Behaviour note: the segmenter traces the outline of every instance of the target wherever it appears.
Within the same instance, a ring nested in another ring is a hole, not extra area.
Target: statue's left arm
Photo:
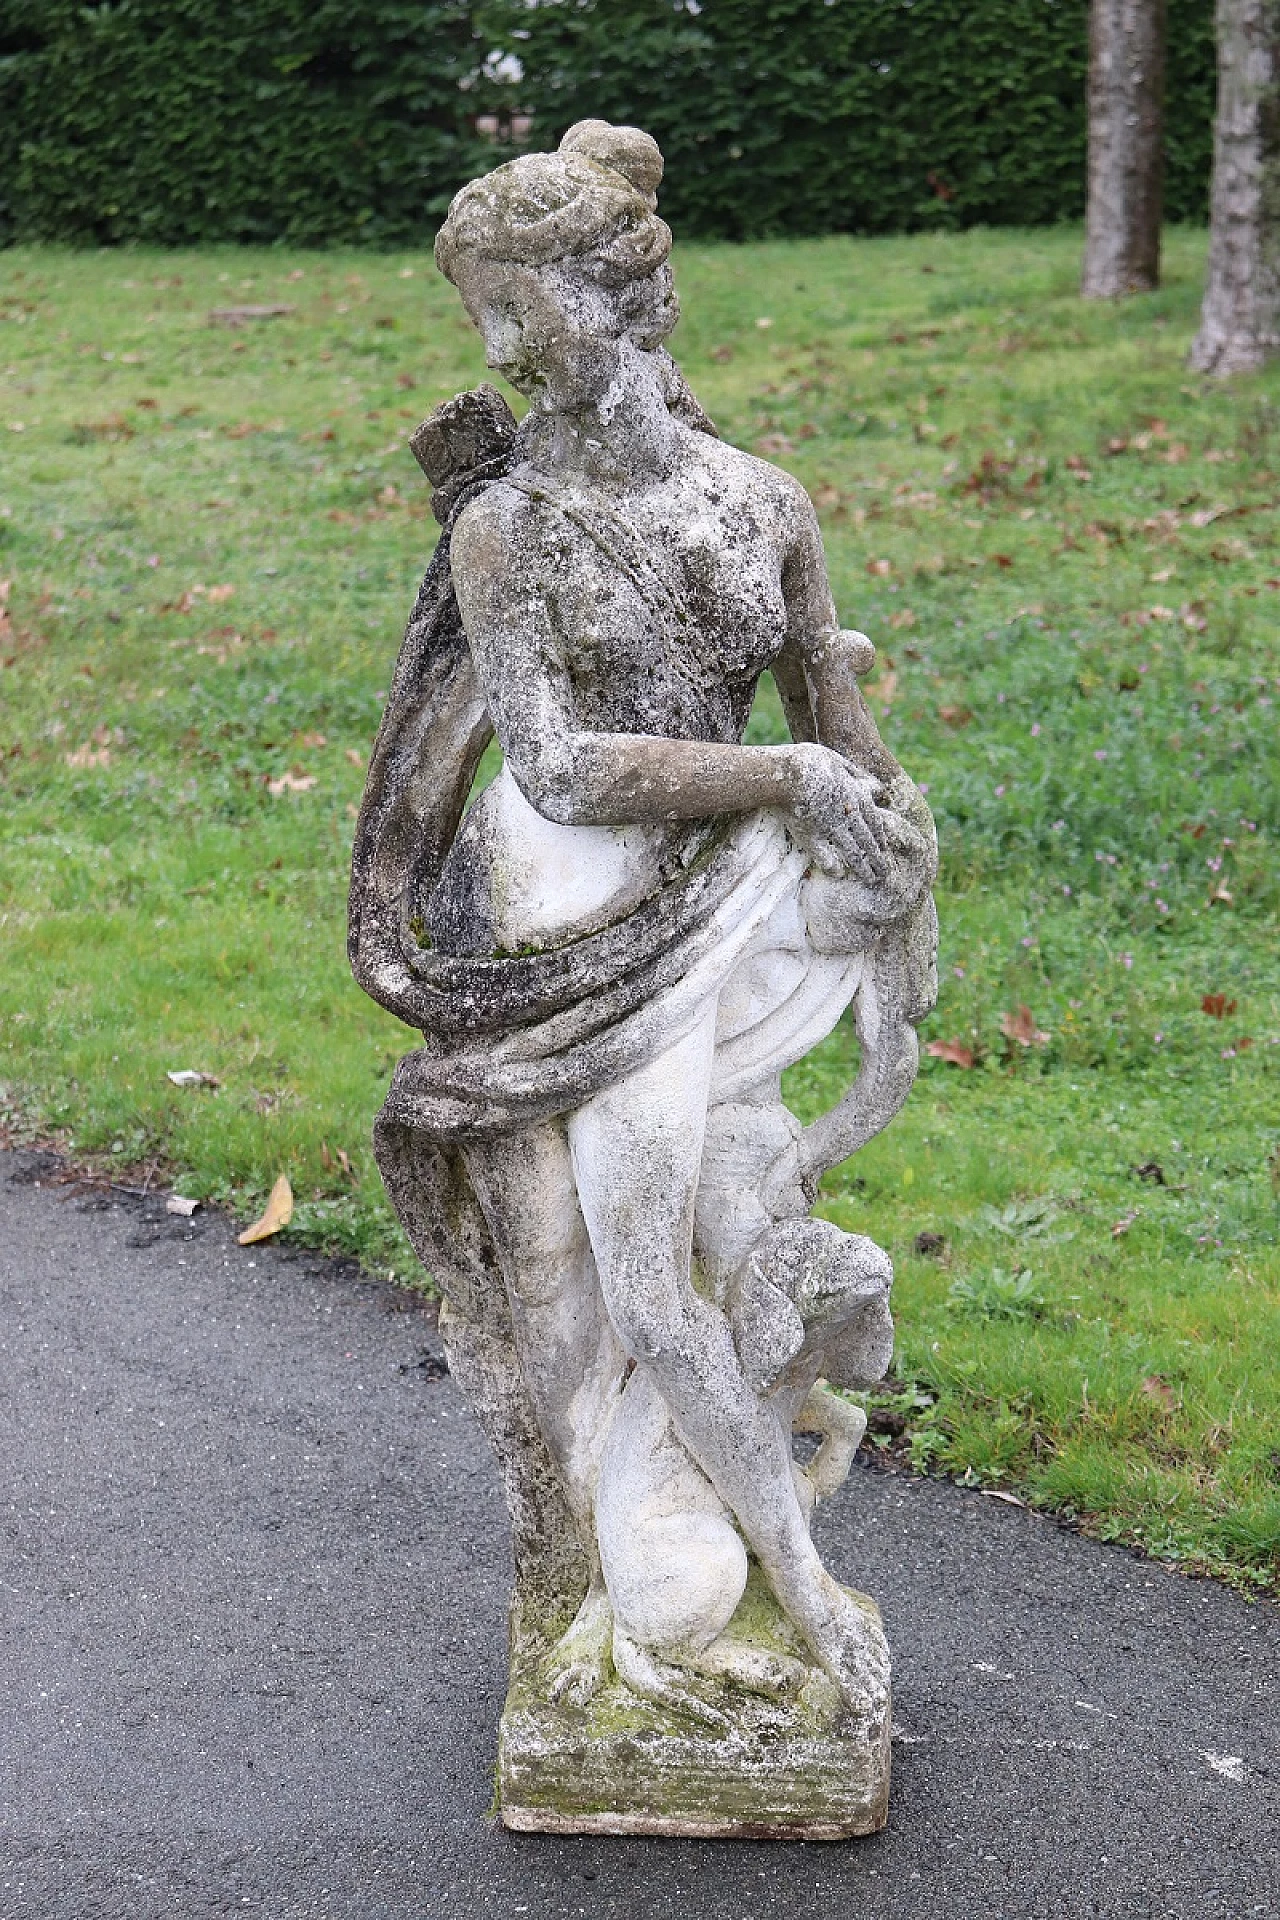
[[[796,1159],[784,1154],[764,1184],[766,1197],[780,1198],[798,1171],[810,1196],[821,1173],[858,1149],[893,1117],[907,1096],[917,1065],[916,1027],[936,997],[936,922],[930,892],[937,870],[937,838],[926,800],[881,739],[857,681],[875,661],[867,636],[840,628],[833,603],[817,519],[809,499],[797,485],[792,496],[783,561],[783,584],[788,620],[787,639],[772,668],[792,733],[837,751],[876,783],[887,870],[870,886],[859,876],[815,877],[806,894],[809,938],[822,951],[865,955],[865,971],[852,1007],[861,1048],[858,1075],[840,1103],[803,1130]]]
[[[795,482],[788,484],[784,510],[782,583],[787,615],[787,636],[772,669],[793,739],[815,741],[841,754],[883,791],[885,834],[893,856],[887,887],[859,889],[869,918],[888,918],[931,885],[936,873],[936,847],[931,818],[922,796],[882,740],[858,683],[874,664],[874,648],[865,634],[840,627],[831,591],[817,516],[805,491]]]

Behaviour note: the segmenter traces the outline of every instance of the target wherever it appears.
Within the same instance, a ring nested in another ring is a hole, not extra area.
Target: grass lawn
[[[677,266],[687,314],[674,346],[723,432],[794,469],[819,504],[841,612],[881,649],[871,693],[890,744],[929,792],[943,838],[941,1002],[924,1035],[953,1054],[928,1057],[905,1115],[825,1186],[825,1211],[882,1239],[897,1261],[898,1377],[878,1424],[903,1427],[916,1460],[1075,1514],[1088,1529],[1259,1589],[1280,1586],[1279,959],[1276,952],[1280,565],[1280,371],[1219,390],[1184,371],[1201,288],[1203,236],[1171,234],[1164,291],[1114,307],[1077,300],[1079,233],[1064,231],[680,249]],[[11,251],[0,260],[0,783],[0,1108],[13,1138],[41,1129],[121,1170],[153,1166],[248,1216],[283,1169],[300,1197],[294,1232],[418,1280],[369,1156],[369,1124],[407,1032],[361,997],[344,964],[344,894],[354,807],[403,622],[436,532],[405,436],[434,402],[483,376],[479,345],[428,256]],[[792,1076],[790,1098],[809,1116],[852,1069],[843,1030]],[[209,310],[239,302],[287,304],[289,313],[234,329],[208,323]],[[781,738],[777,701],[764,689],[753,736]],[[168,1070],[215,1075],[218,1088],[175,1088]]]

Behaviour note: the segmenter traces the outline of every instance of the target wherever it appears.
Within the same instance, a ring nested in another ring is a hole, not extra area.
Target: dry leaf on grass
[[[893,571],[891,560],[881,558],[869,560],[866,564],[866,572],[873,577],[888,577]]]
[[[1005,1011],[1001,1019],[1001,1031],[1009,1039],[1024,1047],[1046,1045],[1050,1037],[1050,1033],[1037,1029],[1032,1011],[1023,1003],[1013,1015]]]
[[[977,1062],[973,1051],[958,1041],[935,1041],[927,1044],[926,1053],[931,1056],[964,1069],[972,1069]]]
[[[973,717],[972,711],[964,706],[949,705],[939,708],[940,717],[946,725],[955,728],[959,728],[969,724]]]
[[[208,324],[232,327],[239,327],[251,322],[286,316],[294,311],[293,306],[283,303],[249,304],[210,310],[207,317]]]
[[[168,1071],[166,1076],[171,1083],[180,1088],[190,1088],[203,1086],[216,1089],[219,1084],[217,1078],[202,1071],[186,1069]]]
[[[365,756],[357,749],[352,747],[345,750],[345,757],[354,766],[362,768],[365,764]]]
[[[292,1219],[294,1207],[294,1197],[288,1176],[281,1174],[273,1186],[264,1211],[260,1218],[238,1235],[238,1244],[249,1245],[270,1238],[287,1226]]]
[[[294,793],[307,792],[316,786],[317,782],[315,775],[298,775],[290,771],[277,778],[268,778],[266,782],[268,791],[275,798],[287,792]]]
[[[1228,999],[1224,993],[1213,993],[1202,996],[1201,1011],[1211,1017],[1220,1019],[1234,1014],[1237,1009],[1237,1002],[1235,998]]]
[[[1139,1390],[1146,1396],[1155,1401],[1168,1412],[1174,1412],[1178,1407],[1179,1403],[1177,1394],[1168,1382],[1157,1374],[1151,1374],[1142,1379]]]

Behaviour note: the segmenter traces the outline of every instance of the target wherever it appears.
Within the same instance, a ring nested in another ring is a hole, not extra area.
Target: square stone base
[[[690,1714],[638,1697],[615,1679],[582,1710],[548,1702],[536,1659],[518,1645],[499,1737],[498,1804],[503,1824],[518,1831],[719,1838],[836,1840],[877,1831],[886,1823],[890,1767],[890,1715],[847,1732],[831,1682],[818,1672],[796,1700],[780,1705],[719,1684],[713,1697],[730,1722],[724,1729],[701,1726]],[[803,1653],[790,1626],[753,1576],[743,1637]],[[858,1602],[874,1613],[874,1603],[857,1594]]]

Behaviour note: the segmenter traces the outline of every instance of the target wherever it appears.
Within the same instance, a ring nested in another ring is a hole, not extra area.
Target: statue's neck
[[[657,361],[625,340],[620,345],[613,377],[604,391],[586,403],[558,407],[552,399],[536,410],[528,428],[528,452],[535,463],[555,473],[580,475],[585,481],[606,487],[666,477],[676,461],[679,431],[668,410]]]

